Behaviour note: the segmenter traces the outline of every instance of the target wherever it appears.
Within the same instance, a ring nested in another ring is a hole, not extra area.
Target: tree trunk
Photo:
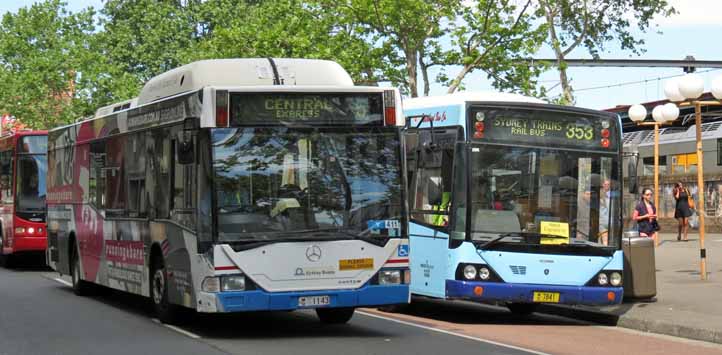
[[[462,69],[457,75],[451,83],[447,91],[448,94],[452,94],[457,90],[465,76],[466,76],[471,69],[473,67],[470,65],[465,65]]]
[[[548,3],[542,3],[542,7],[544,11],[548,26],[550,43],[554,51],[560,78],[560,82],[562,89],[562,104],[567,105],[573,105],[574,102],[573,91],[568,79],[566,63],[564,61],[565,55],[558,40],[555,28],[553,9]]]
[[[419,52],[419,65],[422,73],[423,85],[424,96],[429,96],[430,90],[430,85],[428,75],[428,71],[429,65],[426,64],[424,60],[425,54],[425,53],[422,48]]]
[[[406,60],[407,78],[409,89],[409,93],[411,97],[418,97],[417,69],[417,63],[418,61],[417,56],[417,52],[414,48],[413,50],[406,49],[405,52]]]

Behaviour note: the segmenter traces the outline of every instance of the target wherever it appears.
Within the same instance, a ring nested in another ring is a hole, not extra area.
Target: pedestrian
[[[689,192],[682,182],[677,182],[673,191],[676,202],[674,215],[678,222],[678,232],[677,241],[688,241],[688,235],[689,217],[693,215],[693,210],[692,212],[693,204],[689,202],[691,196]]]
[[[643,188],[642,195],[640,200],[636,206],[632,217],[637,223],[640,236],[654,239],[655,246],[657,244],[657,232],[659,229],[659,225],[657,221],[657,212],[652,200],[652,189],[648,188]]]

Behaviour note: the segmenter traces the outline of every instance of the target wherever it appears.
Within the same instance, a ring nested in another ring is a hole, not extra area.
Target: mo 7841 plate
[[[559,303],[560,298],[560,294],[555,292],[534,292],[533,295],[533,302],[542,303]]]

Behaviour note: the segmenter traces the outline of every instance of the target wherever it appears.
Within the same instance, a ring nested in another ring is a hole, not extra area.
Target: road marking
[[[159,319],[153,318],[151,320],[156,323],[186,336],[195,339],[201,339],[202,337],[196,334],[173,325],[167,324],[162,323]]]
[[[530,349],[502,343],[490,340],[480,338],[468,335],[431,327],[425,326],[411,322],[389,317],[386,317],[362,311],[357,311],[355,312],[369,317],[381,319],[423,329],[448,335],[454,336],[498,346],[512,349],[538,355],[552,355],[547,353]]]
[[[54,278],[52,279],[58,282],[67,286],[71,287],[73,286],[72,283],[69,282],[60,278]]]

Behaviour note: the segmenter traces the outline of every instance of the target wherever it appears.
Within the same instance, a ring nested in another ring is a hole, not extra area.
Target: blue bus
[[[623,257],[621,247],[622,223],[622,123],[616,115],[605,112],[546,104],[540,100],[513,94],[487,93],[462,93],[451,95],[410,99],[403,103],[407,121],[405,139],[410,216],[409,222],[411,282],[411,295],[448,299],[459,299],[506,305],[513,313],[530,314],[541,303],[598,305],[619,304],[622,300]]]

